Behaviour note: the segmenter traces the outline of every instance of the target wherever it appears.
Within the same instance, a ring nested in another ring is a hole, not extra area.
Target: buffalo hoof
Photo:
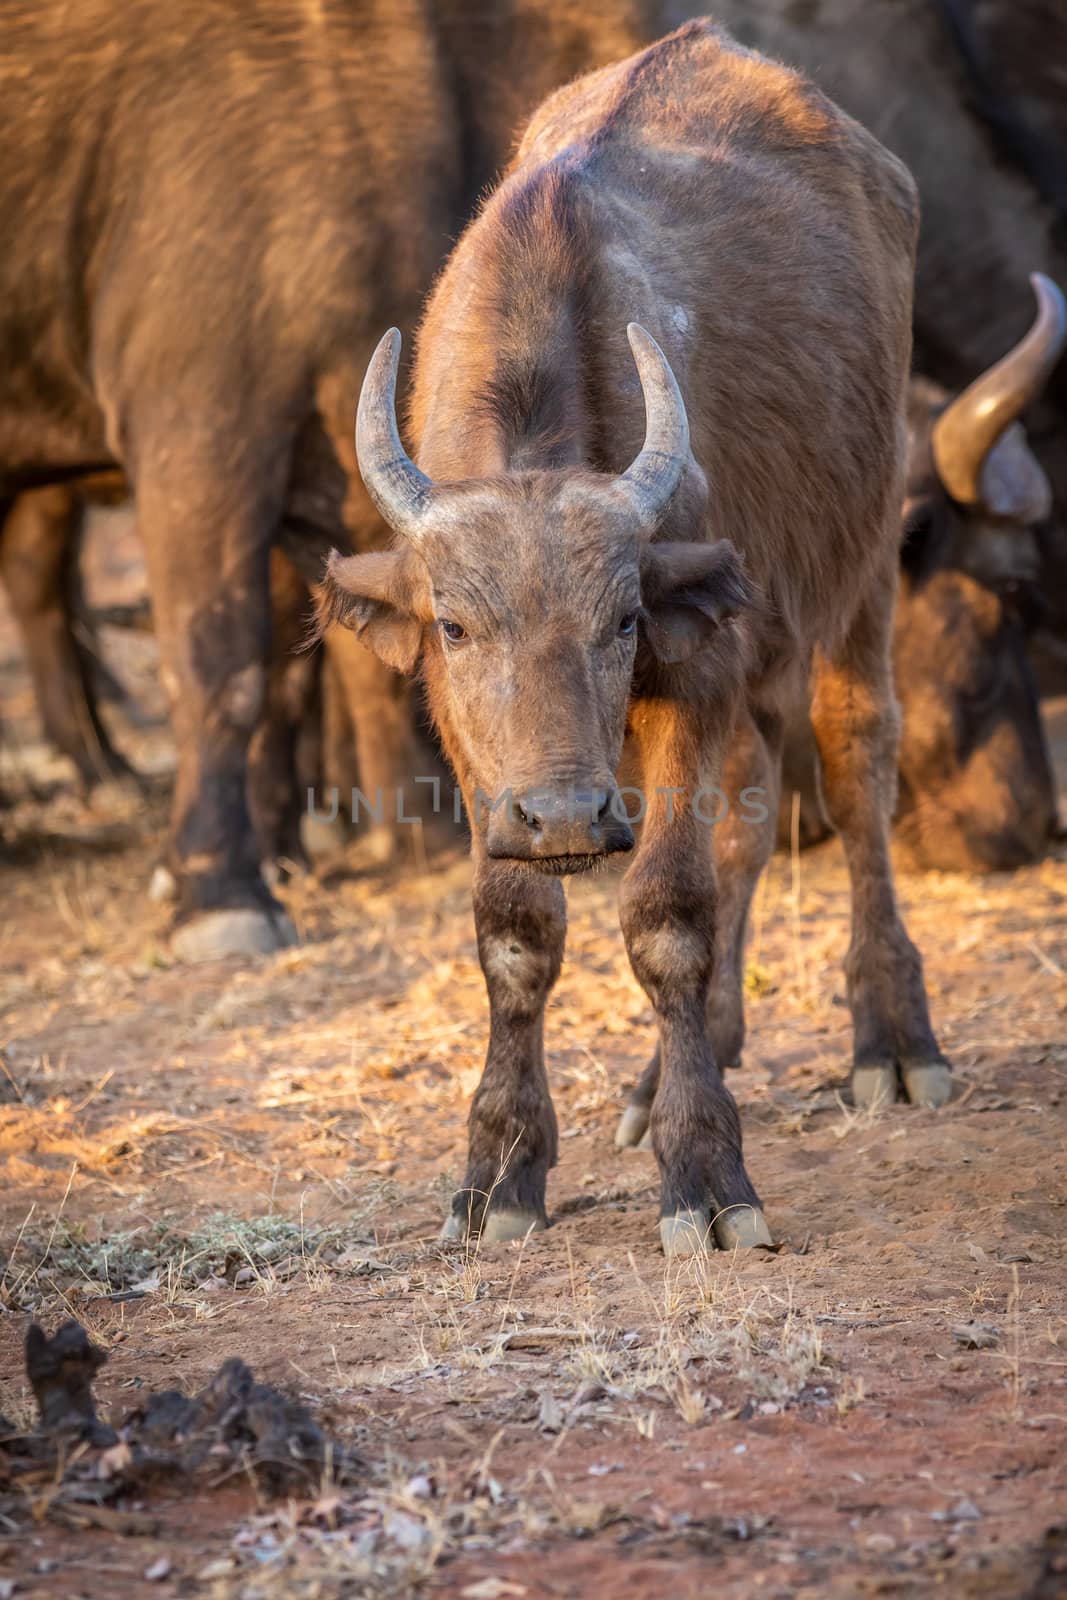
[[[947,1063],[935,1061],[901,1065],[901,1075],[906,1095],[911,1104],[919,1107],[936,1108],[943,1106],[950,1099],[952,1088],[951,1072]]]
[[[532,1232],[544,1231],[547,1225],[545,1219],[535,1212],[508,1208],[489,1210],[484,1216],[480,1232],[469,1227],[467,1217],[453,1211],[448,1214],[439,1236],[442,1242],[464,1242],[478,1238],[485,1243],[496,1243],[524,1239]]]
[[[704,1212],[693,1209],[680,1211],[669,1217],[660,1218],[660,1234],[664,1253],[669,1258],[689,1257],[706,1254],[717,1246],[721,1250],[760,1248],[774,1249],[774,1242],[761,1210],[757,1207],[745,1204],[720,1210],[711,1221]]]
[[[105,816],[109,814],[125,815],[133,806],[143,803],[146,791],[145,783],[131,767],[110,774],[101,780],[95,781],[87,788],[87,802],[92,811],[98,815]]]
[[[397,865],[401,859],[401,841],[399,829],[381,823],[369,829],[358,831],[347,846],[345,854],[347,864],[352,871],[372,874]]]
[[[396,860],[400,852],[400,840],[397,830],[387,825],[378,825],[369,830],[366,835],[358,840],[357,852],[362,860],[372,867],[388,866]]]
[[[714,1218],[713,1227],[716,1241],[720,1249],[725,1250],[756,1248],[774,1248],[774,1242],[762,1212],[759,1208],[749,1205],[738,1205],[722,1211]]]
[[[714,1247],[714,1238],[708,1216],[705,1212],[692,1209],[680,1211],[671,1216],[662,1217],[659,1224],[661,1240],[664,1253],[668,1258],[695,1256],[705,1254]]]
[[[851,1084],[854,1103],[857,1108],[874,1111],[890,1106],[896,1100],[897,1080],[895,1064],[891,1062],[854,1066],[851,1075]]]
[[[269,954],[296,943],[296,932],[290,920],[282,913],[247,908],[210,911],[178,926],[171,938],[171,951],[178,960],[188,964],[199,964],[236,956],[251,957]]]
[[[350,834],[350,829],[340,817],[330,820],[306,813],[300,818],[300,841],[307,856],[312,859],[327,859],[339,856],[344,853]]]
[[[525,1238],[532,1232],[544,1231],[547,1225],[546,1220],[535,1212],[520,1209],[502,1208],[492,1208],[488,1212],[482,1222],[481,1241],[488,1243],[506,1242]]]
[[[164,863],[158,863],[154,869],[148,886],[148,897],[153,903],[162,904],[173,902],[177,897],[177,883],[173,873]]]
[[[617,1127],[614,1140],[615,1146],[620,1149],[645,1147],[642,1142],[648,1138],[650,1114],[649,1108],[631,1102],[625,1107]]]

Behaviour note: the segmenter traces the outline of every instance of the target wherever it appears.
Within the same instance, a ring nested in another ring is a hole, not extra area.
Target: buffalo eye
[[[444,638],[449,645],[458,645],[464,642],[467,637],[466,631],[462,625],[454,621],[446,619],[441,619],[439,624]]]
[[[621,618],[618,625],[618,636],[622,638],[630,638],[634,633],[637,625],[638,615],[636,611],[630,611]]]

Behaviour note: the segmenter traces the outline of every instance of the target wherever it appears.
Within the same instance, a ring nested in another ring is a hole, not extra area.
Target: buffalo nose
[[[566,796],[534,794],[515,800],[515,807],[520,819],[530,828],[540,832],[569,821],[585,819],[593,826],[602,826],[611,818],[612,794],[601,790]]]
[[[556,860],[597,857],[633,848],[633,835],[623,807],[615,803],[617,790],[613,786],[594,789],[529,788],[493,812],[486,842],[491,856],[532,860]]]

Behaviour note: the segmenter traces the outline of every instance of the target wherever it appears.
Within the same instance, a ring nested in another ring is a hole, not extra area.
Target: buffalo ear
[[[429,591],[426,571],[422,562],[408,550],[397,550],[347,557],[332,551],[316,602],[314,637],[321,638],[331,623],[347,627],[387,665],[403,673],[413,672],[422,650],[424,621],[429,617]]]
[[[755,604],[755,591],[743,571],[739,554],[728,541],[722,540],[712,544],[679,542],[650,543],[642,553],[643,632],[654,657],[665,666],[684,662],[711,642],[720,625]]]

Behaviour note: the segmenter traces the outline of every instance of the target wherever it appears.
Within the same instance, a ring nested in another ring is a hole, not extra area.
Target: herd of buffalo
[[[130,496],[142,545],[178,759],[168,857],[177,956],[192,961],[274,950],[293,933],[267,882],[273,862],[299,858],[302,798],[322,774],[330,730],[355,752],[361,789],[403,796],[420,769],[417,682],[467,806],[479,951],[490,1000],[489,1056],[471,1111],[469,1167],[445,1234],[510,1239],[545,1224],[545,1185],[558,1137],[543,1057],[544,1008],[563,959],[566,876],[632,850],[619,898],[628,955],[659,1021],[659,1045],[622,1118],[619,1143],[652,1142],[662,1179],[661,1237],[667,1253],[773,1242],[742,1157],[740,1119],[721,1072],[741,1060],[743,948],[748,905],[786,807],[802,842],[836,828],[848,859],[854,916],[847,969],[856,1103],[943,1104],[952,1081],[930,1025],[921,966],[895,901],[887,836],[894,817],[920,865],[984,871],[1037,860],[1060,829],[1039,693],[1067,688],[1067,328],[1067,104],[1056,79],[1067,56],[1067,14],[1051,0],[717,0],[711,19],[679,0],[386,0],[128,0],[0,0],[3,256],[0,260],[0,575],[23,638],[45,729],[88,785],[130,771],[105,730],[78,562],[87,507]],[[638,776],[640,830],[617,784],[624,742]],[[695,797],[709,783],[729,802],[711,831]]]

